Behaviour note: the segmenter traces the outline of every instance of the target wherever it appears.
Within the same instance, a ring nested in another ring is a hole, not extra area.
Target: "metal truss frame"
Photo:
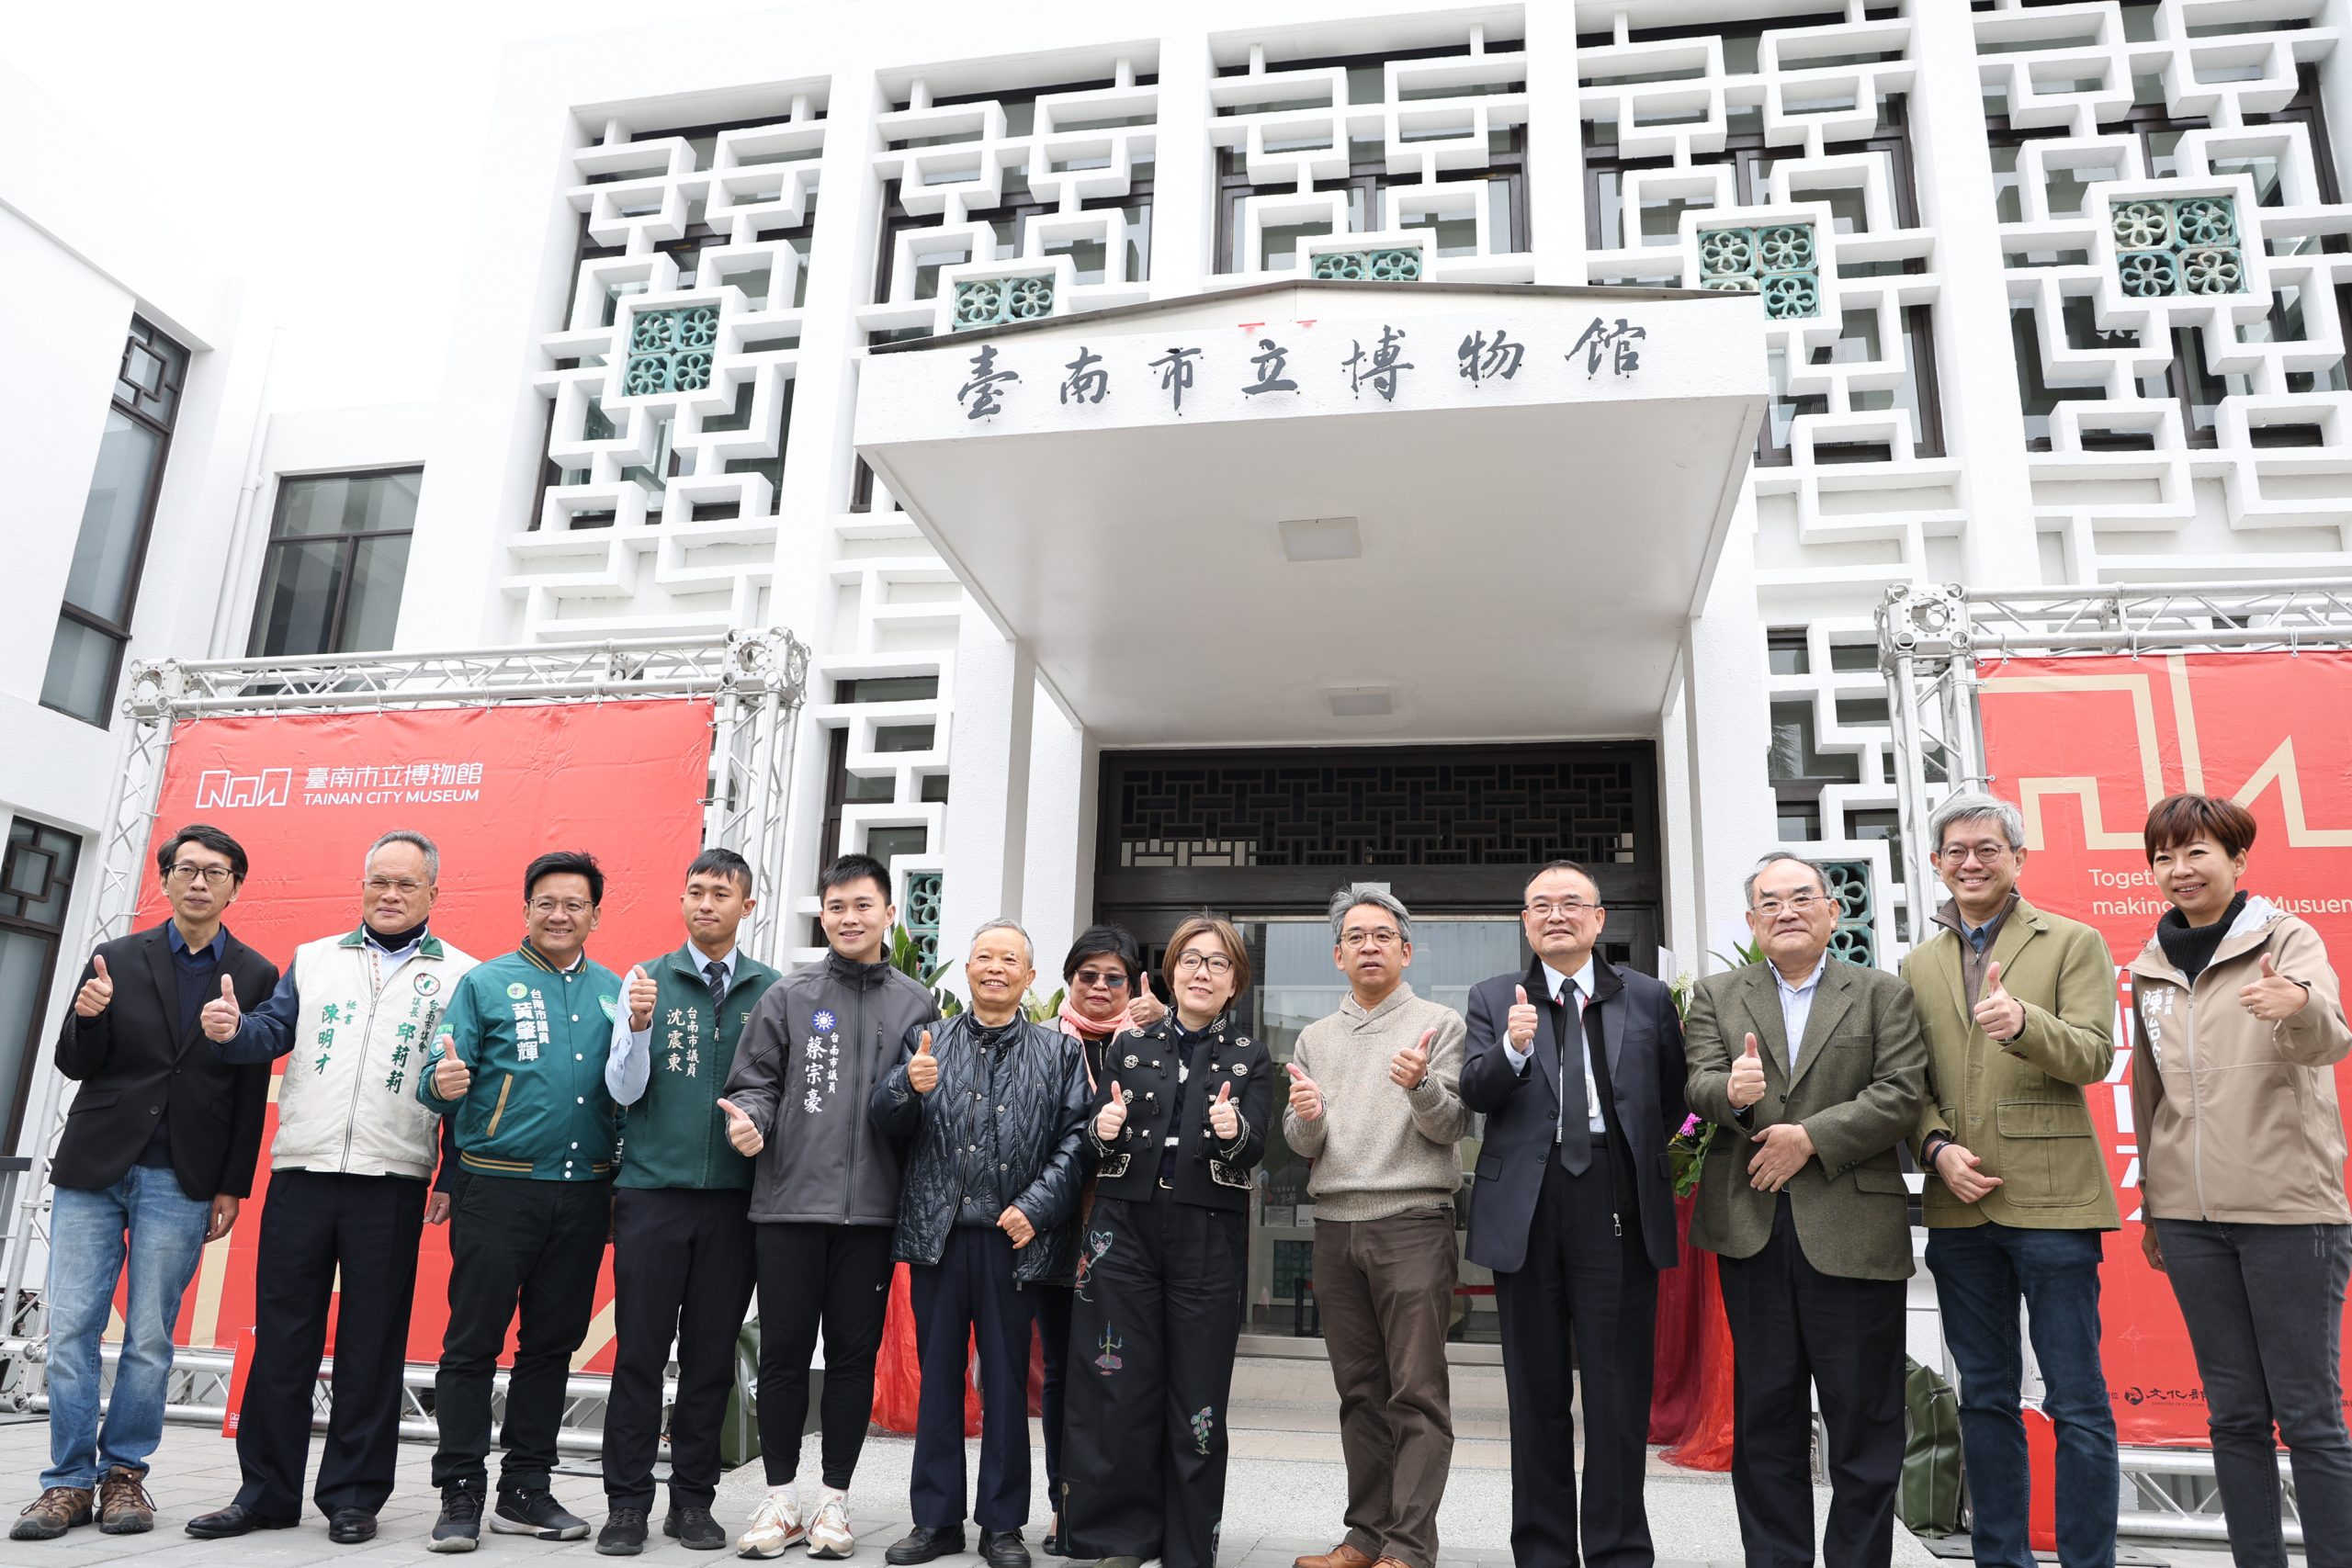
[[[1936,806],[1954,789],[1988,787],[1978,700],[1978,666],[2007,658],[2070,654],[2136,657],[2224,651],[2294,651],[2352,648],[2352,577],[2296,581],[2223,581],[2004,591],[1919,584],[1892,586],[1876,612],[1881,671],[1887,683],[1900,820],[1914,920],[1923,919],[1937,879],[1926,830]],[[2131,1500],[2120,1518],[2126,1535],[2207,1542],[2226,1538],[2208,1450],[2124,1448],[2120,1461]],[[2284,1524],[2290,1545],[2302,1541],[2291,1483],[2282,1467]]]
[[[709,792],[703,803],[705,842],[734,849],[752,865],[759,897],[774,916],[755,924],[745,946],[763,961],[780,961],[790,945],[785,927],[788,799],[800,713],[807,699],[810,650],[785,628],[764,628],[673,639],[647,638],[469,649],[233,660],[142,660],[129,667],[114,804],[101,838],[92,943],[121,934],[135,908],[166,759],[180,721],[212,717],[396,711],[672,698],[714,702]],[[5,1286],[0,1286],[0,1407],[28,1408],[40,1393],[46,1345],[46,1303],[25,1282],[31,1257],[47,1255],[51,1157],[64,1120],[65,1096],[58,1074],[42,1072],[28,1121],[31,1168],[17,1182],[6,1237]],[[174,1415],[217,1419],[226,1396],[227,1371],[218,1352],[187,1351],[187,1376],[175,1375]],[[572,1427],[601,1423],[602,1379],[580,1379],[565,1408],[568,1448],[597,1446]]]

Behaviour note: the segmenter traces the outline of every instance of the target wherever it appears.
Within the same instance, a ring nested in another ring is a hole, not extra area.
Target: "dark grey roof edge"
[[[867,347],[870,355],[910,351],[1027,333],[1065,326],[1078,321],[1117,321],[1159,313],[1216,300],[1243,299],[1281,290],[1441,293],[1645,301],[1686,300],[1724,298],[1726,291],[1658,287],[1542,285],[1538,284],[1297,278],[1277,279],[1022,321],[1008,322]]]

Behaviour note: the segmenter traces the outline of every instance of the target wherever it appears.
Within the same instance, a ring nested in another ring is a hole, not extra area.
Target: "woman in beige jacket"
[[[2183,794],[2158,803],[2146,821],[2145,846],[2157,887],[2173,906],[2131,968],[2138,1049],[2132,1085],[2143,1165],[2143,1247],[2152,1265],[2167,1272],[2191,1339],[2208,1408],[2216,1478],[2239,1568],[2285,1568],[2273,1425],[2289,1448],[2309,1563],[2352,1564],[2352,1444],[2344,1417],[2339,1360],[2340,1328],[2352,1260],[2352,1218],[2343,1178],[2346,1148],[2333,1067],[2352,1047],[2336,981],[2319,935],[2304,921],[2239,888],[2256,825],[2244,807],[2226,799]]]

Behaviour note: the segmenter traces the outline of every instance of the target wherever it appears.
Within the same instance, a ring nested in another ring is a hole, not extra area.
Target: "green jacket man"
[[[557,968],[526,941],[516,952],[484,962],[462,976],[454,987],[424,1071],[415,1077],[417,1099],[436,1112],[454,1115],[459,1166],[470,1172],[549,1180],[604,1180],[613,1173],[619,1120],[603,1077],[614,1021],[620,1016],[620,981],[612,971],[581,955],[569,968]],[[433,1068],[453,1053],[466,1063],[473,1080],[458,1100],[444,1100],[435,1090]]]

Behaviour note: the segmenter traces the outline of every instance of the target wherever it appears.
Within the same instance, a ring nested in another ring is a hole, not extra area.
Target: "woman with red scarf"
[[[1137,939],[1120,927],[1097,925],[1080,934],[1064,961],[1065,997],[1057,1021],[1062,1032],[1082,1042],[1091,1084],[1100,1083],[1106,1046],[1122,1031],[1149,1027],[1166,1015],[1167,1008],[1152,995]],[[1068,1362],[1075,1279],[1039,1286],[1038,1329],[1045,1360],[1041,1414],[1054,1525],[1042,1544],[1049,1555],[1067,1555],[1061,1537],[1062,1487],[1060,1463],[1064,1379]],[[1081,1269],[1086,1266],[1082,1254],[1083,1217],[1091,1197],[1091,1179],[1080,1201]]]

